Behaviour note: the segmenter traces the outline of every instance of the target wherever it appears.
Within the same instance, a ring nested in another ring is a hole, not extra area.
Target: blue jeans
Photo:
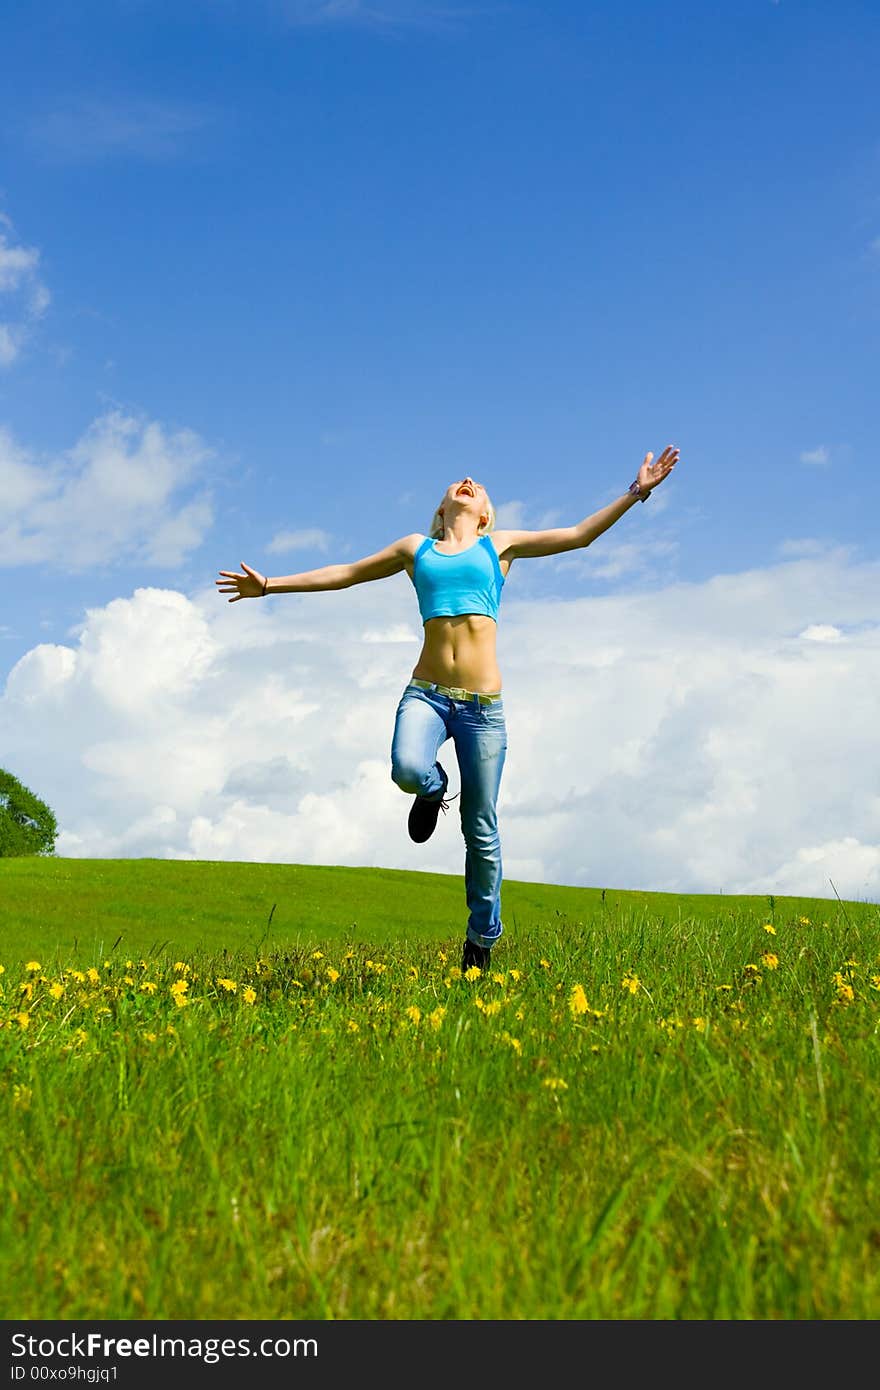
[[[439,748],[449,737],[453,739],[460,772],[460,805],[461,825],[466,847],[465,884],[469,915],[466,936],[475,943],[490,948],[502,937],[501,906],[502,861],[496,805],[507,747],[507,734],[502,699],[490,704],[454,699],[431,689],[407,685],[398,705],[391,752],[392,780],[405,792],[430,800],[442,800],[448,784],[448,776],[437,760]]]

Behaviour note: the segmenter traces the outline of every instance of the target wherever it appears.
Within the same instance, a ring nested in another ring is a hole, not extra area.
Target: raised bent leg
[[[430,800],[441,800],[448,784],[448,776],[437,760],[438,749],[449,736],[446,721],[420,689],[408,687],[401,698],[397,711],[391,749],[391,778],[404,792]]]

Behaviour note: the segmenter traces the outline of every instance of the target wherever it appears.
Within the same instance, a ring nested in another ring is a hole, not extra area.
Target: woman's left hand
[[[657,460],[652,463],[653,453],[647,453],[637,475],[637,480],[642,491],[651,491],[672,471],[679,456],[678,446],[667,446]]]

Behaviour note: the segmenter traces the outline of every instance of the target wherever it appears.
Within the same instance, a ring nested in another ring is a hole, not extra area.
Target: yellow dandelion
[[[520,1056],[523,1047],[519,1039],[514,1037],[505,1031],[501,1035],[501,1040],[513,1049]]]
[[[320,960],[324,958],[324,954],[321,950],[316,950],[312,952],[312,959],[316,960]]]
[[[175,981],[170,987],[170,992],[176,999],[185,996],[189,988],[189,982],[184,977]]]
[[[250,985],[243,990],[241,998],[246,1005],[253,1005],[255,1002],[257,997],[256,992]]]
[[[438,953],[438,957],[441,964],[446,964],[448,959],[447,953],[439,949]]]
[[[25,963],[25,970],[31,973],[37,973],[41,971],[42,967],[39,961],[33,960]]]
[[[428,1022],[434,1031],[438,1031],[441,1026],[446,1013],[446,1006],[437,1006],[428,1016]]]
[[[492,973],[490,977],[492,981],[500,986],[504,986],[506,979],[505,973],[495,971]]]
[[[837,997],[840,1002],[847,1004],[853,1002],[855,997],[853,987],[847,982],[838,986],[837,993]]]
[[[218,977],[217,984],[224,990],[229,993],[234,993],[237,989],[237,982],[231,978],[223,977]]]
[[[764,967],[769,970],[774,970],[778,968],[779,964],[779,960],[778,955],[768,950],[763,952],[760,959]]]
[[[5,972],[5,968],[6,967],[1,964],[0,965],[0,975],[4,974]]]
[[[638,976],[629,972],[626,973],[621,981],[621,987],[635,996],[641,986],[641,982]]]
[[[759,970],[757,965],[753,963],[747,963],[744,968],[744,974],[751,977],[759,976]]]
[[[516,983],[521,979],[521,971],[512,967],[508,972],[512,980]]]
[[[90,983],[95,984],[100,983],[100,975],[98,971],[94,966],[87,969],[87,976]]]
[[[14,1015],[15,1019],[22,1030],[26,1030],[28,1028],[30,1020],[30,1014],[26,1011],[21,1011]]]
[[[33,996],[33,984],[30,982],[23,982],[19,987],[20,994],[25,1000],[30,1001]]]
[[[880,990],[880,975],[871,975],[871,987],[876,990]]]
[[[356,1033],[360,1031],[358,1023],[354,1019],[349,1019],[347,1024],[348,1032]]]
[[[768,923],[769,924],[764,924],[763,929],[766,933],[774,935],[776,934],[776,930],[774,926]]]
[[[542,1085],[546,1088],[554,1092],[556,1091],[568,1089],[567,1083],[561,1077],[550,1077],[543,1080]]]
[[[77,983],[84,983],[86,978],[85,974],[81,971],[77,970],[72,970],[68,972],[71,978]]]
[[[65,992],[65,986],[56,982],[51,985],[48,991],[52,998],[56,1000],[60,999]]]
[[[415,1025],[419,1024],[422,1016],[421,1011],[418,1006],[412,1005],[406,1009],[406,1015]]]
[[[152,995],[156,993],[158,987],[156,983],[151,981],[142,981],[140,988],[142,992],[146,992],[147,994]]]
[[[542,958],[539,962],[539,966],[548,971],[551,967],[550,962],[547,960]]]
[[[154,1044],[157,1040],[157,1033],[150,1031],[145,1031],[143,1034],[144,1039],[149,1043]]]
[[[415,965],[410,965],[408,973],[411,979],[419,979],[419,968]]]
[[[521,1007],[516,1010],[514,1017],[518,1021],[523,1021],[525,1014],[524,1009]]]
[[[684,1023],[678,1017],[670,1017],[659,1019],[659,1025],[661,1029],[672,1035],[677,1031],[684,1027]]]
[[[717,991],[722,992],[728,992],[732,991],[733,987],[731,984],[726,983],[724,984],[720,984],[715,987]]]
[[[571,991],[569,999],[569,1007],[571,1014],[575,1017],[589,1012],[589,1006],[582,984],[576,984]]]
[[[134,978],[129,975],[125,975],[123,978],[123,983],[129,986],[133,987],[135,984]]]
[[[326,974],[331,983],[335,983],[340,977],[340,972],[331,966],[332,967],[327,967]]]
[[[806,925],[810,925],[810,919],[805,916],[800,916],[798,920],[800,924]]]
[[[479,979],[483,973],[478,966],[474,965],[466,969],[463,974],[463,978],[472,982]]]
[[[692,1018],[692,1025],[697,1031],[704,1032],[706,1029],[706,1019],[701,1016]]]

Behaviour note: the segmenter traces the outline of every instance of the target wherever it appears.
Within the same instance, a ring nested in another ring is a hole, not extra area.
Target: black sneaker
[[[409,813],[408,822],[408,831],[411,839],[419,844],[428,840],[433,833],[436,826],[440,810],[447,811],[450,802],[455,796],[448,798],[443,797],[437,800],[430,800],[416,796]]]
[[[463,975],[471,967],[476,966],[482,971],[487,970],[490,964],[491,948],[484,948],[466,937],[464,944],[461,969]]]

